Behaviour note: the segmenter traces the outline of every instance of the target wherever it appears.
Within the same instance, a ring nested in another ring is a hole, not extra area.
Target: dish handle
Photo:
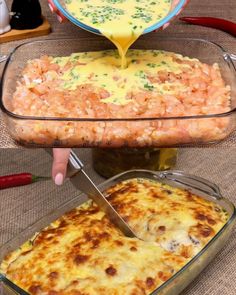
[[[0,56],[0,63],[1,63],[7,60],[8,59],[8,55],[2,55],[4,56]]]
[[[231,60],[235,65],[236,63],[236,54],[227,52],[226,51],[223,55],[225,61],[228,62]]]
[[[158,174],[158,175],[161,179],[165,179],[177,182],[177,183],[185,185],[194,189],[196,189],[213,197],[218,200],[222,198],[222,196],[219,187],[215,184],[210,181],[200,177],[182,172],[183,171],[164,171]]]
[[[235,61],[236,63],[236,54],[230,53],[232,54],[229,53],[230,56],[234,63]]]
[[[17,294],[24,295],[28,295],[30,294],[26,292],[17,286],[9,280],[4,276],[1,273],[0,276],[0,294],[13,295],[19,295]]]

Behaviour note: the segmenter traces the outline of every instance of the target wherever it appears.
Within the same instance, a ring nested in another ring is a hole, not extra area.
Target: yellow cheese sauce
[[[103,51],[80,53],[76,53],[66,57],[56,57],[51,62],[57,64],[64,69],[66,68],[60,78],[63,81],[60,87],[69,90],[76,90],[79,85],[88,84],[101,88],[107,91],[107,97],[101,100],[106,103],[112,103],[118,105],[124,105],[130,102],[132,91],[143,91],[154,92],[161,95],[166,94],[173,94],[179,88],[183,89],[185,86],[177,81],[161,83],[157,80],[151,78],[156,77],[158,72],[173,73],[178,74],[192,67],[187,63],[190,59],[174,53],[158,50],[129,50],[127,54],[127,59],[128,67],[122,70],[119,65],[119,56],[116,50]],[[191,59],[193,62],[200,62],[196,59]]]
[[[143,33],[145,29],[155,24],[165,17],[170,11],[172,0],[96,0],[92,1],[84,0],[65,0],[67,10],[77,19],[81,22],[98,30],[105,36],[115,44],[118,49],[122,62],[122,68],[127,67],[127,62],[125,56],[129,47]]]

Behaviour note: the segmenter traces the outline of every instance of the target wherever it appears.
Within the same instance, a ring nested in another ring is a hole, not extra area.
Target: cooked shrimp
[[[22,124],[16,120],[16,129],[20,138],[26,141],[36,141],[41,144],[49,143],[90,146],[100,145],[105,146],[148,146],[153,145],[162,146],[180,143],[188,143],[194,140],[208,141],[223,138],[229,131],[230,120],[226,118],[221,118],[177,120],[155,120],[159,118],[194,116],[225,113],[230,110],[230,102],[231,88],[224,83],[218,64],[210,65],[203,63],[196,59],[185,58],[173,53],[169,53],[178,70],[172,71],[170,67],[165,66],[151,71],[153,63],[145,73],[141,70],[142,74],[140,78],[143,84],[139,84],[136,88],[131,84],[124,97],[126,101],[121,105],[108,101],[115,89],[109,89],[109,83],[103,87],[94,84],[96,76],[96,68],[92,70],[86,82],[71,85],[71,77],[67,75],[70,70],[80,82],[80,67],[85,67],[87,63],[75,58],[70,59],[65,62],[59,62],[60,58],[45,56],[28,62],[22,73],[22,77],[17,83],[15,92],[12,101],[11,110],[18,115],[45,117],[58,117],[67,119],[74,118],[93,119],[101,118],[106,119],[147,118],[142,121],[131,121],[89,122],[84,121],[78,122],[44,122],[28,121]],[[128,79],[116,71],[111,77],[111,83],[129,84]],[[137,58],[137,65],[140,66],[140,62]],[[78,70],[73,73],[74,67]]]

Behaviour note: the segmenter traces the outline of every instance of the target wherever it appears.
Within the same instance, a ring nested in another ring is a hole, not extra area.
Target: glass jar
[[[108,178],[125,171],[135,169],[144,169],[158,171],[162,170],[166,170],[174,168],[177,160],[177,149],[173,148],[142,148],[140,149],[136,148],[132,148],[110,149],[94,148],[92,151],[93,166],[96,172],[102,176]]]

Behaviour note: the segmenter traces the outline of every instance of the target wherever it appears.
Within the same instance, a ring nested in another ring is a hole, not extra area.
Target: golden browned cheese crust
[[[154,181],[139,179],[133,179],[119,184],[111,188],[107,191],[108,199],[120,214],[130,225],[140,238],[146,241],[155,241],[163,248],[167,250],[178,254],[187,258],[191,257],[200,251],[204,246],[222,227],[225,223],[228,217],[225,211],[214,203],[208,201],[186,190],[171,187],[167,185]]]
[[[120,183],[106,191],[108,199],[136,232],[144,241],[134,238],[127,238],[112,224],[98,207],[90,201],[67,213],[39,233],[17,250],[6,257],[1,266],[1,270],[5,273],[8,278],[23,289],[34,295],[108,295],[134,295],[149,294],[185,265],[194,254],[198,251],[220,230],[227,220],[227,215],[221,208],[188,192],[158,183],[142,179],[133,179]]]

